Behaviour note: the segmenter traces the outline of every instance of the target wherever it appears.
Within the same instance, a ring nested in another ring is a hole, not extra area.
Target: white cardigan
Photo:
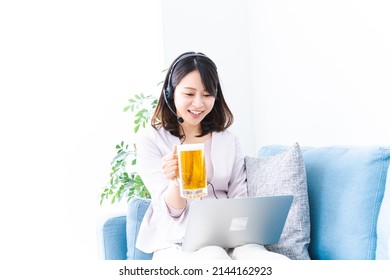
[[[152,198],[151,203],[144,216],[139,232],[136,245],[137,248],[147,253],[151,253],[157,250],[173,246],[182,241],[184,235],[188,213],[191,203],[195,199],[188,199],[186,209],[180,217],[175,218],[170,215],[164,199],[164,192],[167,188],[169,182],[162,173],[162,157],[172,152],[174,145],[180,145],[180,139],[172,135],[164,129],[155,129],[151,127],[144,130],[144,132],[137,142],[137,169],[143,181],[151,194]],[[247,197],[247,187],[244,161],[239,142],[235,135],[226,130],[223,132],[216,132],[212,133],[211,142],[211,161],[213,166],[214,175],[210,182],[214,187],[216,194],[218,198],[226,198]],[[208,195],[202,199],[216,199],[210,185],[209,184]]]

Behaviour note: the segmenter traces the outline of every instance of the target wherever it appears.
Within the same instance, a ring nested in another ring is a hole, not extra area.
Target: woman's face
[[[199,71],[196,70],[189,73],[185,76],[182,79],[176,87],[174,93],[174,100],[178,116],[182,117],[184,121],[183,125],[188,126],[186,125],[200,127],[201,122],[212,109],[215,101],[215,97],[210,93],[206,91],[202,82],[201,77]]]

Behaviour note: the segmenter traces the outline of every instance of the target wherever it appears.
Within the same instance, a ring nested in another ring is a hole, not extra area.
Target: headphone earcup
[[[169,82],[164,92],[166,96],[167,100],[169,100],[169,101],[173,99],[173,89],[171,83]]]

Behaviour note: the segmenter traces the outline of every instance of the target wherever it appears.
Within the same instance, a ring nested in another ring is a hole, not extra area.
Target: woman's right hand
[[[165,155],[162,159],[162,167],[163,173],[168,180],[173,180],[178,178],[179,174],[178,157],[177,153],[176,144],[173,149],[172,153]]]
[[[172,152],[162,158],[162,169],[165,176],[170,182],[167,189],[165,193],[165,201],[168,206],[177,209],[184,209],[186,205],[186,199],[181,197],[180,194],[178,182],[179,173],[178,160],[177,150],[175,145]]]

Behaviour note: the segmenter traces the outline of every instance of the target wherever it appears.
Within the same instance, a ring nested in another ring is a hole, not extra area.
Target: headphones
[[[205,55],[200,53],[194,53],[190,54],[186,54],[181,57],[173,64],[169,73],[166,87],[164,90],[164,94],[167,100],[169,100],[169,101],[173,99],[174,88],[173,87],[171,79],[172,79],[172,75],[174,71],[177,64],[181,61],[187,58],[192,57],[202,57],[209,58]]]
[[[209,58],[205,55],[200,53],[193,53],[189,54],[186,54],[177,59],[176,61],[172,66],[168,75],[167,86],[163,89],[163,93],[165,101],[170,111],[176,116],[179,123],[183,123],[184,119],[181,117],[179,117],[169,104],[169,103],[173,98],[174,90],[171,79],[172,79],[172,75],[177,64],[181,61],[187,58],[192,57],[202,57]]]

